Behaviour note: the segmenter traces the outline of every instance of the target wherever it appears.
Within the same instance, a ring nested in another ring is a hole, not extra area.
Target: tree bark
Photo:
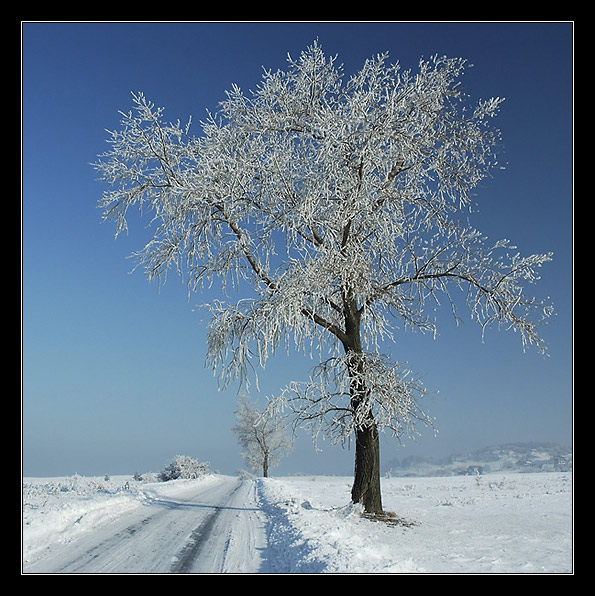
[[[355,457],[354,480],[351,495],[353,503],[362,503],[365,513],[374,514],[379,514],[383,512],[380,480],[380,451],[378,429],[372,417],[355,430]],[[351,407],[355,413],[367,390],[363,381],[363,369],[362,348],[360,330],[360,313],[355,306],[355,301],[345,301],[346,338],[343,343],[347,356],[351,355],[350,366]]]
[[[365,513],[374,514],[379,514],[383,512],[380,479],[380,461],[378,429],[374,423],[365,428],[357,430],[355,443],[356,444],[354,480],[351,494],[353,503],[362,503]]]

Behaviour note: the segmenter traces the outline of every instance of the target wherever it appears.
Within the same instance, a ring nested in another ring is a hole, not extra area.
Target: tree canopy
[[[382,352],[381,345],[397,331],[406,327],[436,332],[435,308],[446,303],[458,317],[459,291],[473,318],[484,328],[493,324],[519,331],[523,344],[545,349],[536,329],[551,313],[551,307],[525,294],[525,285],[537,281],[539,269],[552,254],[521,256],[506,240],[491,242],[467,222],[477,184],[499,167],[500,132],[490,125],[502,101],[496,97],[471,104],[458,85],[467,65],[464,59],[437,56],[420,62],[417,71],[404,70],[382,53],[366,61],[360,71],[347,78],[335,58],[328,58],[316,42],[295,59],[289,57],[286,71],[264,71],[260,84],[250,94],[233,85],[215,113],[207,113],[198,136],[190,135],[191,125],[165,122],[162,111],[140,94],[133,94],[134,111],[123,113],[121,130],[110,133],[111,148],[95,166],[110,187],[100,202],[105,218],[115,221],[117,234],[127,229],[127,214],[133,206],[150,215],[154,236],[135,256],[149,278],[164,279],[171,269],[186,279],[190,293],[218,279],[224,290],[241,289],[239,301],[223,297],[206,305],[210,312],[208,359],[224,381],[245,377],[250,366],[264,366],[277,347],[297,347],[315,352],[321,364],[309,382],[292,384],[281,397],[300,419],[340,440],[371,424],[401,433],[426,416],[417,406],[423,390],[409,371]]]

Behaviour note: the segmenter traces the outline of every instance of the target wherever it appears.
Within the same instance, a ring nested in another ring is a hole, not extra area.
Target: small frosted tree
[[[419,404],[424,390],[402,363],[394,363],[384,348],[396,333],[408,328],[434,332],[436,307],[446,302],[454,311],[464,303],[483,328],[493,324],[519,331],[523,342],[543,348],[536,326],[552,312],[549,306],[525,295],[525,286],[537,280],[539,267],[551,258],[549,254],[523,257],[504,241],[491,242],[466,223],[473,204],[472,192],[497,164],[498,131],[489,125],[502,100],[493,98],[470,105],[458,86],[466,65],[464,59],[439,57],[420,61],[417,71],[403,70],[382,54],[366,61],[360,71],[347,79],[335,59],[327,57],[316,42],[296,59],[289,57],[287,71],[265,71],[259,86],[250,95],[233,85],[216,113],[206,115],[200,136],[190,135],[190,125],[164,122],[163,113],[141,94],[133,95],[134,111],[122,114],[122,129],[111,133],[111,149],[94,165],[110,188],[100,202],[105,218],[115,221],[117,234],[127,229],[127,216],[134,205],[151,217],[155,236],[135,255],[149,278],[163,279],[171,268],[184,277],[191,293],[218,278],[227,297],[210,303],[208,358],[224,384],[237,377],[244,381],[251,365],[264,366],[278,346],[307,349],[321,363],[309,381],[291,384],[276,402],[295,413],[296,420],[339,441],[355,439],[355,466],[352,499],[370,513],[381,513],[378,430],[388,429],[398,436],[415,431],[415,423],[429,421]],[[242,292],[239,300],[231,299],[231,290]]]
[[[243,450],[242,454],[247,465],[254,473],[262,472],[263,477],[268,477],[270,470],[280,463],[281,457],[291,449],[291,441],[286,431],[284,421],[275,414],[274,410],[267,408],[261,412],[247,397],[243,396],[239,399],[236,415],[238,422],[233,429]]]

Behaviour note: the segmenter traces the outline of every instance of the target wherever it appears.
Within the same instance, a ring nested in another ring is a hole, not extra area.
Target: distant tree
[[[262,472],[263,477],[268,477],[269,471],[279,463],[281,456],[291,450],[291,440],[286,431],[283,421],[268,409],[261,412],[245,395],[239,398],[238,408],[236,412],[238,423],[233,429],[243,450],[242,454],[247,465],[254,473]]]
[[[247,96],[234,84],[216,114],[207,114],[200,136],[190,136],[190,125],[163,122],[163,112],[141,94],[133,95],[134,112],[122,114],[122,129],[111,133],[111,149],[95,164],[103,180],[112,186],[100,202],[105,218],[116,221],[116,234],[127,229],[127,216],[133,206],[151,215],[155,236],[135,255],[149,278],[163,279],[171,268],[181,274],[192,292],[218,278],[224,290],[245,288],[239,300],[216,300],[207,306],[212,316],[208,340],[208,359],[224,383],[245,376],[252,364],[264,366],[279,345],[319,349],[321,364],[308,382],[291,384],[279,397],[277,405],[294,411],[296,422],[310,425],[314,434],[324,431],[340,442],[355,437],[355,467],[352,499],[370,513],[382,512],[379,467],[379,429],[390,429],[397,436],[414,431],[416,422],[429,422],[418,402],[425,391],[408,370],[382,352],[382,345],[402,328],[435,332],[434,310],[445,301],[456,313],[458,288],[472,315],[484,328],[493,323],[519,332],[523,342],[544,349],[536,328],[541,319],[551,314],[550,307],[525,295],[525,285],[538,280],[537,269],[552,257],[548,254],[522,257],[503,240],[492,243],[465,222],[471,211],[473,190],[497,165],[498,131],[488,125],[502,102],[497,97],[469,106],[458,84],[466,65],[464,59],[437,57],[420,61],[418,71],[404,71],[382,54],[366,61],[361,70],[345,80],[341,68],[315,43],[294,60],[289,56],[287,71],[265,71],[260,85]]]

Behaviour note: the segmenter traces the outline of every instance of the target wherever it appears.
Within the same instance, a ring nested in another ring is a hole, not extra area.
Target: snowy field
[[[254,524],[236,528],[233,541],[242,545],[246,559],[254,558],[257,544],[261,561],[260,573],[350,573],[567,574],[573,572],[572,473],[511,473],[467,476],[383,479],[383,502],[386,510],[395,512],[402,523],[394,525],[363,519],[349,501],[351,479],[346,477],[312,476],[244,480],[242,498],[251,500],[249,508],[260,516],[264,540],[237,535],[256,531]],[[110,479],[78,477],[41,479],[25,478],[23,482],[22,548],[24,573],[35,572],[47,556],[75,548],[85,536],[98,535],[112,524],[142,516],[159,501],[171,503],[185,495],[194,486],[213,492],[232,478],[210,475],[201,479],[149,483],[136,481],[129,477],[115,477]],[[172,555],[164,551],[158,555],[165,559]],[[236,572],[251,572],[244,567]]]

